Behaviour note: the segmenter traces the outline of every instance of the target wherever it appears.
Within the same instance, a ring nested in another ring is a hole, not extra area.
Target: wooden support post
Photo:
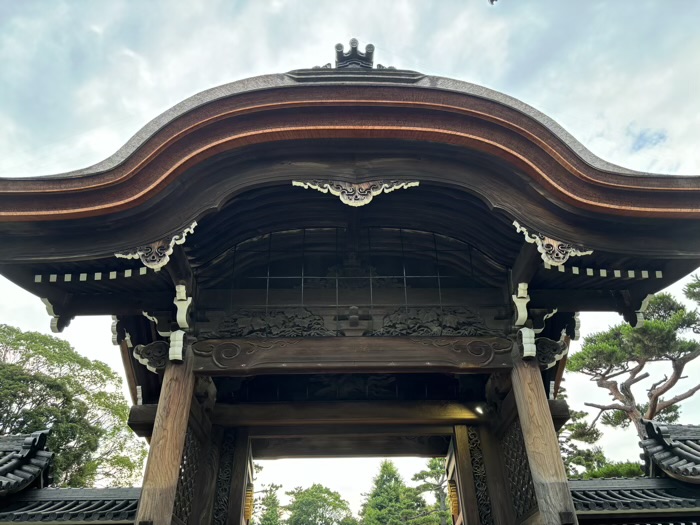
[[[136,523],[150,523],[154,525],[171,525],[173,521],[173,511],[183,450],[194,389],[194,376],[192,372],[192,361],[189,349],[185,354],[183,364],[167,363],[152,434],[141,495],[137,512]]]
[[[247,521],[244,516],[245,503],[246,497],[246,490],[251,480],[252,472],[251,445],[249,429],[242,427],[237,430],[233,459],[233,466],[231,480],[231,486],[229,500],[227,525],[247,525]]]
[[[539,368],[536,361],[520,361],[516,362],[512,375],[512,387],[517,407],[529,464],[539,508],[540,522],[547,525],[558,525],[563,523],[578,524],[565,470],[557,438],[549,409]]]
[[[454,428],[451,451],[454,456],[454,469],[456,474],[456,478],[459,501],[460,514],[461,520],[457,525],[480,525],[480,520],[478,509],[478,502],[476,496],[476,490],[472,468],[471,454],[469,448],[469,440],[467,427],[463,425],[456,425]],[[450,466],[448,463],[448,475]]]
[[[502,452],[499,446],[499,441],[489,427],[482,425],[479,429],[482,452],[484,456],[484,463],[493,519],[495,525],[510,525],[515,522],[515,518],[509,493],[508,484],[502,458]]]

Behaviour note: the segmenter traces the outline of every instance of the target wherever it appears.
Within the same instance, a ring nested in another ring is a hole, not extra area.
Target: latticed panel
[[[534,486],[530,470],[520,423],[517,417],[511,424],[502,437],[501,446],[504,458],[511,498],[516,515],[519,520],[531,514],[537,507],[537,503]]]
[[[472,469],[477,499],[479,516],[481,525],[493,525],[492,507],[487,484],[487,478],[480,438],[478,430],[472,427],[467,427]]]
[[[191,514],[198,468],[200,463],[201,447],[199,441],[189,428],[187,431],[180,467],[173,515],[184,524],[188,523]]]
[[[221,446],[221,450],[219,462],[219,469],[217,474],[216,487],[213,516],[213,525],[225,525],[228,517],[229,495],[230,495],[232,474],[234,458],[235,440],[235,430],[227,430],[224,434]]]

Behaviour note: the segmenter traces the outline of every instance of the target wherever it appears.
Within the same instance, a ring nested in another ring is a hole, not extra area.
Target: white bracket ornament
[[[180,233],[168,239],[163,239],[147,245],[140,246],[130,251],[115,253],[115,257],[129,259],[140,259],[145,266],[154,270],[158,271],[168,263],[173,252],[175,245],[181,245],[185,243],[188,234],[193,234],[194,230],[197,225],[195,220],[191,225],[186,228]]]
[[[330,193],[335,196],[339,197],[342,203],[354,207],[359,207],[370,203],[374,197],[384,193],[388,193],[400,189],[406,189],[419,186],[419,181],[380,180],[361,183],[353,183],[330,180],[311,180],[307,181],[292,181],[293,186],[308,189],[313,189],[323,193]]]
[[[636,316],[636,322],[633,328],[639,328],[643,326],[645,320],[644,315],[648,307],[650,300],[653,298],[654,294],[648,294],[644,299],[641,304],[640,309],[635,312]]]
[[[535,358],[537,354],[537,350],[535,342],[535,333],[533,329],[524,327],[519,330],[520,340],[521,345],[523,352],[523,359],[530,359]]]
[[[44,305],[49,316],[51,316],[50,324],[50,328],[53,333],[61,333],[65,327],[67,327],[72,319],[72,317],[61,316],[61,315],[55,313],[54,307],[48,298],[41,298],[41,300]]]
[[[190,328],[188,321],[188,312],[192,302],[192,297],[187,297],[187,290],[185,285],[176,285],[175,287],[176,293],[174,301],[173,301],[177,309],[176,316],[176,320],[179,327],[184,330]]]
[[[515,326],[522,326],[526,323],[528,316],[527,304],[530,300],[528,293],[528,283],[519,283],[517,293],[511,296],[516,309],[516,313]]]
[[[536,244],[542,259],[545,263],[554,266],[562,266],[571,256],[583,256],[593,254],[592,250],[581,251],[574,247],[570,244],[547,237],[540,233],[534,232],[530,234],[527,229],[519,224],[518,221],[514,221],[513,225],[516,229],[516,231],[522,233],[526,242]]]
[[[182,362],[183,360],[185,337],[185,332],[181,330],[178,330],[171,333],[170,337],[170,341],[169,356],[170,361],[178,362]]]
[[[159,324],[158,319],[154,316],[145,311],[142,311],[142,315],[154,323],[157,333],[162,337],[169,337],[171,333],[169,330],[163,330],[159,329]]]

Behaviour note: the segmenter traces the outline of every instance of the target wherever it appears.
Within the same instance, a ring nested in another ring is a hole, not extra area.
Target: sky
[[[346,1],[294,0],[122,1],[0,0],[0,177],[36,176],[83,168],[110,156],[150,119],[197,92],[246,77],[332,63],[335,44],[357,37],[361,46],[374,43],[376,63],[477,83],[520,99],[553,118],[596,155],[627,168],[669,174],[700,174],[700,52],[700,1],[618,0],[614,1],[500,0],[493,6],[486,0]],[[378,467],[378,460],[321,460],[300,462],[266,462],[259,483],[282,482],[286,489],[319,481],[341,492],[356,511]],[[118,351],[111,345],[110,318],[76,318],[61,335],[83,354],[106,361],[122,372]],[[0,322],[48,333],[49,318],[39,300],[0,277]],[[629,431],[608,431],[601,443],[615,459],[638,459],[637,437]],[[572,407],[581,408],[584,401],[606,402],[608,397],[583,378],[568,373],[567,382]],[[621,320],[615,313],[583,314],[582,335],[599,331]],[[684,423],[699,421],[700,398],[684,404]],[[398,462],[406,479],[424,462],[415,459]],[[695,364],[686,383],[700,375],[700,364]],[[683,284],[672,289],[679,294]]]

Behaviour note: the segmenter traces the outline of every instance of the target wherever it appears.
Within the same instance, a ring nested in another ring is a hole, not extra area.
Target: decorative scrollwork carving
[[[235,430],[231,429],[227,429],[224,433],[222,442],[216,483],[212,525],[226,525],[228,518],[228,511],[230,490],[233,468],[233,463],[235,444]]]
[[[249,522],[252,517],[254,510],[254,487],[252,484],[248,484],[246,488],[244,506],[244,519]]]
[[[400,308],[384,317],[382,328],[367,334],[373,336],[403,336],[407,335],[422,336],[456,336],[479,337],[504,337],[503,332],[495,329],[488,328],[480,316],[467,308]]]
[[[263,342],[246,341],[245,345],[242,344],[234,341],[217,341],[213,342],[203,341],[193,345],[193,354],[211,359],[214,364],[221,369],[225,369],[229,368],[229,363],[239,357],[243,353],[250,356],[259,350],[270,350],[276,348],[280,348],[297,344],[301,340],[286,340],[274,339]]]
[[[547,369],[553,367],[568,351],[568,346],[564,340],[556,341],[546,338],[538,338],[535,343],[536,345],[536,355],[538,363],[542,368]]]
[[[448,494],[451,512],[452,516],[456,519],[459,515],[460,511],[459,504],[459,497],[458,488],[456,480],[450,479],[452,480],[448,480]]]
[[[323,318],[304,308],[295,309],[260,311],[248,310],[236,312],[221,320],[216,331],[202,334],[203,338],[269,337],[274,338],[297,337],[332,336],[337,335],[335,331],[326,328]]]
[[[518,522],[532,513],[537,507],[534,485],[528,462],[521,426],[517,417],[507,429],[501,441],[501,448],[503,455],[511,498]]]
[[[360,183],[353,183],[329,180],[311,180],[309,181],[292,181],[293,186],[301,187],[305,189],[313,189],[323,193],[330,193],[335,196],[339,197],[341,201],[348,206],[357,207],[363,206],[370,203],[374,197],[383,193],[388,193],[400,189],[406,189],[419,186],[420,182],[416,181],[383,180]]]
[[[527,243],[535,243],[540,254],[544,262],[554,266],[559,266],[565,263],[571,256],[581,256],[593,254],[592,250],[581,251],[570,244],[547,237],[540,233],[534,232],[531,235],[526,228],[522,226],[516,221],[513,222],[517,232],[522,232]]]
[[[497,354],[508,354],[512,349],[513,343],[506,339],[492,338],[494,339],[477,339],[473,340],[453,339],[449,338],[443,339],[438,339],[412,338],[411,341],[425,345],[441,348],[447,347],[456,353],[463,353],[469,356],[472,363],[479,366],[485,366],[491,363]]]
[[[490,495],[488,491],[487,478],[482,449],[478,431],[472,427],[467,427],[473,477],[475,485],[477,503],[480,520],[481,525],[493,525],[494,521],[492,516]]]
[[[134,259],[140,259],[145,266],[154,270],[158,271],[168,263],[173,252],[174,246],[184,244],[188,234],[192,234],[197,224],[195,220],[191,225],[186,228],[180,233],[168,239],[163,239],[147,245],[140,246],[132,250],[124,252],[115,253],[115,257],[119,258]]]
[[[136,360],[148,368],[152,372],[156,373],[164,369],[168,359],[170,346],[166,341],[156,341],[145,345],[136,345],[133,350],[133,355]]]

